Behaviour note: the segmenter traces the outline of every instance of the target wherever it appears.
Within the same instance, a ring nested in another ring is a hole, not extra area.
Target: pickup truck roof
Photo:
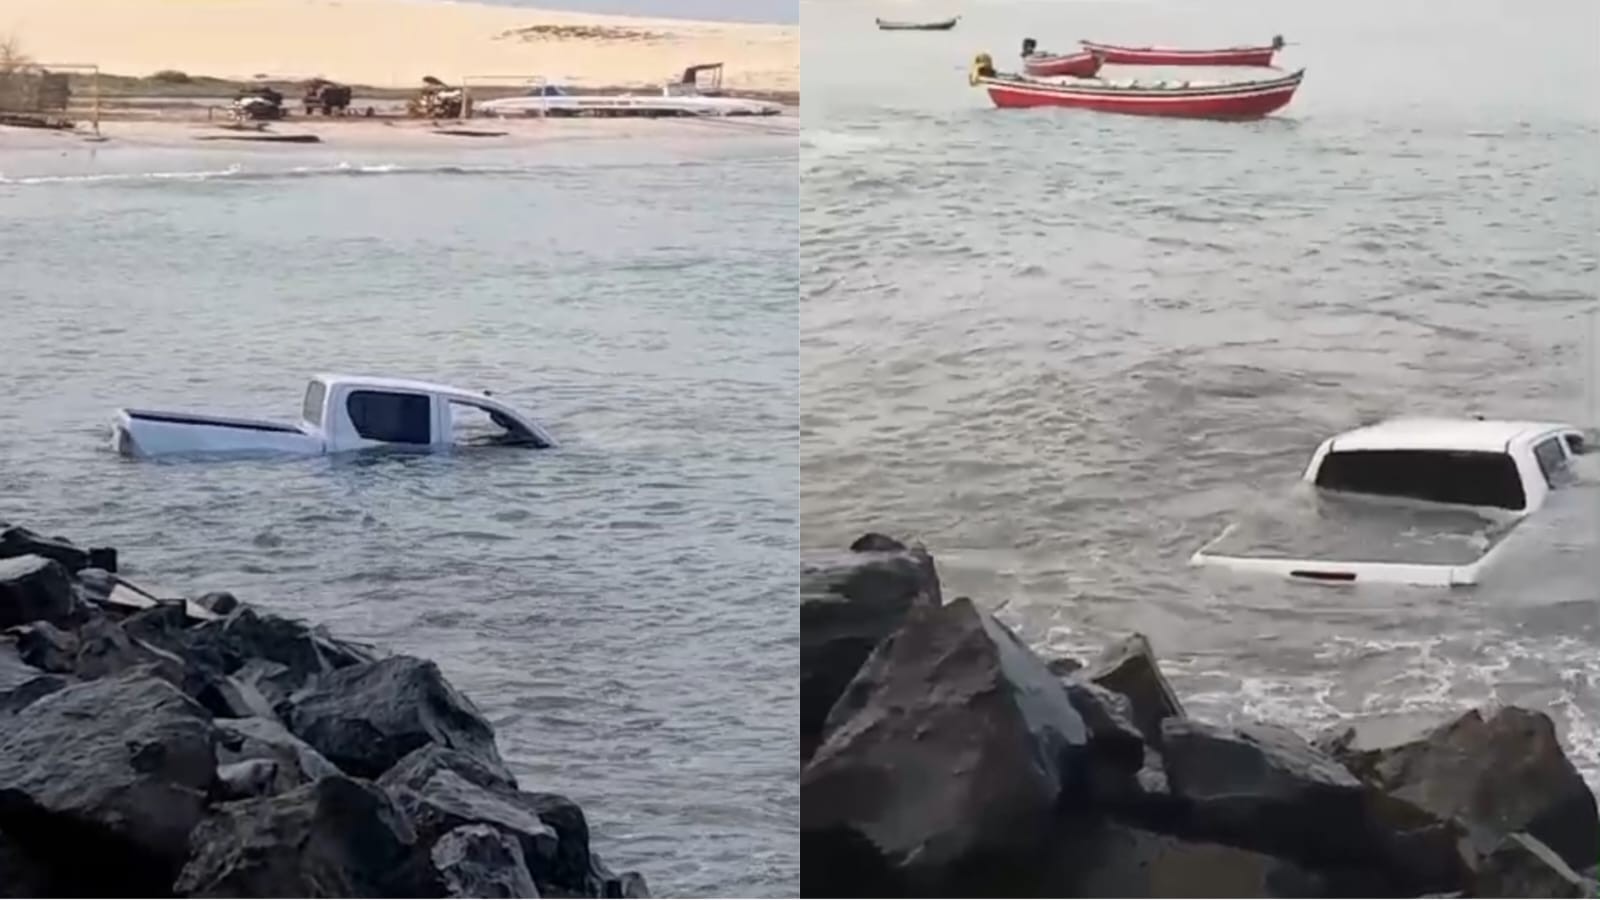
[[[1394,419],[1344,432],[1332,439],[1331,449],[1335,451],[1388,450],[1423,450],[1493,452],[1507,452],[1514,443],[1530,442],[1554,432],[1572,430],[1572,426],[1553,422],[1495,420],[1472,420],[1418,417]]]
[[[315,380],[320,381],[331,390],[340,386],[356,385],[386,390],[418,392],[465,400],[480,400],[489,394],[485,392],[476,392],[445,384],[408,379],[346,374],[328,374],[313,375]]]

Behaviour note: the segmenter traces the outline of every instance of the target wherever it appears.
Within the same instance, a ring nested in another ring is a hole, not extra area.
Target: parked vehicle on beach
[[[1337,435],[1319,445],[1302,477],[1309,490],[1284,508],[1235,522],[1192,556],[1191,563],[1314,581],[1365,582],[1444,586],[1473,584],[1514,544],[1519,527],[1545,507],[1552,495],[1573,484],[1573,460],[1593,449],[1583,431],[1572,425],[1548,422],[1407,418],[1387,421]]]
[[[544,449],[555,443],[542,426],[486,393],[421,381],[349,375],[318,375],[311,380],[304,396],[300,422],[288,423],[178,412],[123,408],[116,411],[112,431],[112,449],[127,456],[150,457],[183,454],[276,454],[315,455],[384,447],[433,451],[466,444],[508,445]],[[458,426],[470,418],[483,418],[493,426],[483,435],[462,435]]]

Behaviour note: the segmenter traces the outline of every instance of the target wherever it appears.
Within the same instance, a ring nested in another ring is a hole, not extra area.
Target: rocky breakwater
[[[523,791],[499,755],[492,727],[430,662],[336,639],[324,630],[245,606],[226,593],[170,601],[143,591],[114,573],[117,555],[0,524],[0,872],[0,896],[645,897],[638,874],[614,875],[590,848],[585,812],[563,795]]]
[[[1395,896],[1592,897],[1600,840],[1594,796],[1561,750],[1549,717],[1516,707],[1469,710],[1449,721],[1384,735],[1375,721],[1341,726],[1310,740],[1272,723],[1227,726],[1190,719],[1144,638],[1133,634],[1090,662],[1041,660],[998,620],[964,597],[944,603],[933,560],[922,548],[867,534],[847,552],[806,557],[802,577],[802,891],[805,896],[1197,896],[1236,897]]]

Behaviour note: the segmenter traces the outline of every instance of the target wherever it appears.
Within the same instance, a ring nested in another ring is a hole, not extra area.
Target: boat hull
[[[947,31],[953,29],[957,23],[959,17],[943,21],[926,23],[898,22],[878,20],[875,23],[878,29],[884,31]]]
[[[1093,52],[1086,52],[1063,55],[1038,55],[1024,58],[1023,65],[1025,74],[1036,77],[1076,77],[1087,78],[1094,77],[1102,67],[1102,58]]]
[[[1175,48],[1134,48],[1080,41],[1085,50],[1101,54],[1107,63],[1127,65],[1241,67],[1272,67],[1276,48],[1269,46],[1200,50],[1190,50]]]
[[[978,79],[996,106],[1002,108],[1061,107],[1120,114],[1209,119],[1254,119],[1264,117],[1286,106],[1292,99],[1302,80],[1303,71],[1282,79],[1211,87],[1178,87],[1122,88],[1084,84],[1064,84],[998,77]]]

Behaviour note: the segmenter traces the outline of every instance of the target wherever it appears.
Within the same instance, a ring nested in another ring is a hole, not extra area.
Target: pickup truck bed
[[[1505,540],[1521,519],[1471,511],[1378,501],[1363,497],[1298,496],[1279,506],[1248,513],[1195,555],[1194,562],[1328,580],[1376,580],[1428,584],[1470,583],[1475,577],[1475,567]]]
[[[283,433],[302,433],[299,426],[265,420],[248,419],[209,415],[135,409],[124,410],[130,418],[184,425],[204,425]]]

